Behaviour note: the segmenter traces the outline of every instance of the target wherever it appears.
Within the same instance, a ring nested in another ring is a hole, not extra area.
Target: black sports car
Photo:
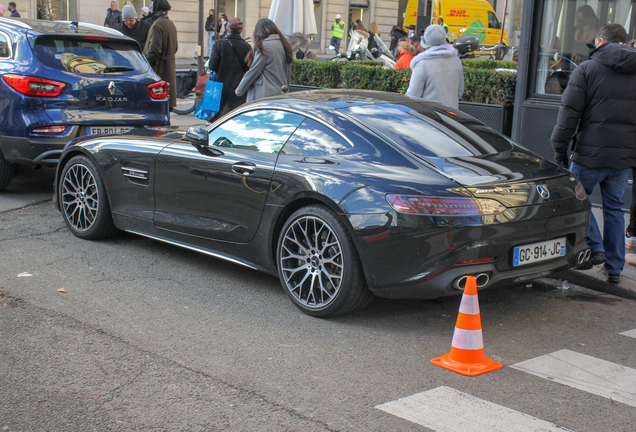
[[[590,257],[585,240],[589,224],[590,204],[580,183],[567,171],[507,139],[471,117],[444,106],[396,94],[366,91],[325,90],[289,94],[244,105],[209,127],[142,129],[120,135],[78,138],[66,146],[57,171],[55,202],[73,235],[93,240],[123,230],[226,259],[277,276],[294,304],[309,315],[325,317],[351,312],[367,304],[373,296],[396,298],[431,298],[461,293],[468,275],[476,275],[479,288],[518,283],[573,267]]]

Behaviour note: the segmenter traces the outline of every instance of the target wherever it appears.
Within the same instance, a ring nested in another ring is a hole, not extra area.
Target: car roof
[[[416,109],[421,113],[432,113],[437,109],[450,109],[435,102],[430,102],[397,93],[384,92],[371,90],[341,89],[320,89],[306,91],[292,92],[277,96],[260,99],[249,104],[250,107],[264,106],[305,110],[311,110],[315,113],[319,112],[328,113],[344,108],[363,105],[384,104],[401,105]]]
[[[9,27],[15,30],[22,29],[33,36],[54,34],[65,35],[91,36],[110,37],[116,37],[127,38],[119,32],[115,30],[93,24],[79,22],[75,29],[71,29],[71,22],[67,21],[57,21],[39,20],[23,18],[16,18],[0,17],[0,28],[5,28]]]

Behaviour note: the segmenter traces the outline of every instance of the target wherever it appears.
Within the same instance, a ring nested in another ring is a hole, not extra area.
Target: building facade
[[[341,15],[345,23],[354,22],[359,18],[368,29],[371,22],[376,22],[379,26],[382,38],[387,44],[390,40],[389,34],[392,27],[401,24],[408,0],[314,0],[314,10],[318,30],[310,49],[317,53],[330,53],[328,48],[331,37],[331,26],[337,13]],[[17,0],[18,8],[23,17],[57,20],[76,20],[96,24],[103,24],[107,10],[110,6],[110,0],[27,0],[23,2]],[[179,33],[179,45],[178,58],[195,57],[198,35],[198,16],[199,4],[198,0],[169,0],[172,7],[169,16],[176,26]],[[229,18],[240,17],[245,23],[244,37],[251,35],[258,19],[268,16],[272,0],[205,0],[204,8],[206,17],[210,8],[216,8],[217,18],[224,12]],[[518,34],[518,24],[520,17],[515,21],[517,8],[520,12],[522,0],[508,0],[508,18],[505,26],[510,35]],[[142,6],[151,6],[151,0],[116,0],[120,10],[127,4],[133,4],[139,13]],[[505,0],[490,0],[501,18]],[[341,47],[346,47],[348,37],[346,32]]]

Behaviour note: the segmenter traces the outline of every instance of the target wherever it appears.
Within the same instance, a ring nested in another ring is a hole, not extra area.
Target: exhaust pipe
[[[584,251],[577,254],[576,261],[577,265],[581,265],[584,262],[585,258],[585,251]]]
[[[481,288],[486,286],[489,282],[489,275],[485,273],[481,273],[476,276],[476,283],[478,288]]]
[[[452,286],[456,289],[464,291],[467,281],[467,277],[469,276],[461,276],[453,282]]]
[[[467,279],[469,275],[465,275],[458,278],[452,284],[453,288],[463,291],[466,287]],[[489,275],[485,273],[481,273],[475,276],[476,280],[476,284],[478,288],[486,286],[489,282]]]
[[[585,262],[589,260],[591,256],[591,249],[587,249],[585,252],[585,256],[584,260]]]

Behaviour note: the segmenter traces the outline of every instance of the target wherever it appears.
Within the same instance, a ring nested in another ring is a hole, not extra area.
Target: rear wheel
[[[177,105],[173,108],[173,112],[180,115],[186,115],[192,113],[195,109],[198,104],[201,100],[201,96],[194,93],[191,93],[182,98],[177,98]]]
[[[0,151],[0,191],[6,189],[10,184],[15,174],[17,169],[16,165],[11,163],[6,160]]]
[[[277,261],[279,277],[286,292],[296,306],[305,313],[317,317],[330,317],[352,312],[365,306],[372,300],[373,296],[367,287],[357,252],[345,225],[333,211],[321,205],[311,205],[296,211],[285,223],[279,238],[277,252]]]
[[[76,156],[71,159],[64,168],[59,183],[59,193],[60,206],[65,222],[72,233],[78,237],[86,239],[97,239],[113,236],[116,232],[104,187],[99,172],[91,160],[84,156]]]

